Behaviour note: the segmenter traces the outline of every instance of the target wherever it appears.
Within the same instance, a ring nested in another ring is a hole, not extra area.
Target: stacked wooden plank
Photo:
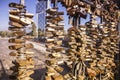
[[[85,73],[84,75],[83,67],[85,70],[85,66],[83,62],[84,61],[88,60],[84,57],[87,55],[86,49],[85,51],[86,45],[86,36],[87,38],[86,33],[86,27],[81,25],[80,27],[79,25],[79,29],[77,29],[74,27],[73,27],[68,30],[68,34],[70,39],[69,43],[68,43],[70,48],[67,50],[68,55],[69,59],[68,63],[69,61],[70,63],[72,60],[72,62],[70,65],[69,63],[67,65],[71,66],[71,71],[72,69],[71,73],[64,76],[66,79],[77,80],[78,79],[82,80],[81,79],[83,80]],[[81,72],[78,71],[81,69]],[[78,63],[78,67],[77,65]],[[82,75],[79,75],[80,74]]]
[[[94,18],[95,15],[92,15],[92,19],[91,17],[92,20],[88,23],[86,24],[87,26],[87,34],[88,32],[87,37],[88,35],[90,39],[91,37],[92,42],[90,43],[94,42],[95,43],[90,45],[92,45],[91,53],[93,53],[90,55],[96,55],[96,57],[93,62],[94,63],[90,63],[90,68],[94,70],[97,74],[98,75],[94,76],[94,79],[99,79],[97,80],[101,79],[112,80],[110,79],[114,80],[115,79],[114,74],[115,72],[114,71],[116,66],[114,58],[115,60],[115,57],[114,57],[118,52],[118,34],[117,29],[116,31],[117,26],[115,22],[108,23],[96,25]],[[93,19],[94,23],[91,23],[91,22]],[[95,76],[100,76],[98,77]],[[114,39],[113,37],[114,35]]]
[[[118,8],[116,4],[113,0],[102,0],[104,1],[98,0],[91,1],[89,0],[57,0],[62,3],[62,5],[66,7],[67,11],[67,13],[69,16],[69,23],[70,23],[75,27],[77,28],[80,21],[80,17],[85,18],[86,18],[86,14],[88,13],[92,14],[91,19],[87,24],[86,22],[86,29],[84,37],[82,38],[80,33],[79,32],[80,29],[77,29],[71,28],[69,32],[70,34],[70,43],[69,41],[70,49],[68,50],[70,61],[73,61],[73,65],[74,64],[72,68],[75,69],[77,69],[77,67],[74,67],[74,65],[77,66],[87,63],[85,67],[87,71],[86,72],[87,76],[86,75],[84,76],[89,77],[86,79],[93,80],[93,79],[98,80],[114,80],[114,73],[118,72],[119,71],[113,72],[113,71],[117,65],[115,65],[115,62],[119,62],[119,56],[115,57],[116,53],[118,53],[118,38],[117,25],[119,21],[119,12]],[[96,20],[96,16],[100,16],[102,22],[103,20],[105,24],[97,24],[95,18]],[[75,74],[77,70],[75,71],[76,70],[72,71],[74,72],[72,77],[74,77],[74,79],[80,79]],[[79,40],[82,42],[78,43],[77,42],[77,36],[81,37],[80,38]],[[79,61],[78,57],[79,55],[78,54],[82,54]],[[80,52],[78,51],[79,49],[77,49],[80,44]],[[85,78],[81,77],[83,78],[79,80],[83,80],[87,78]],[[82,45],[83,43],[85,44],[84,47],[84,49]],[[68,79],[68,74],[67,77],[66,79]],[[55,0],[53,0],[54,3]],[[117,59],[117,61],[114,60]],[[85,53],[83,54],[82,53]],[[74,62],[75,61],[77,62]]]
[[[90,55],[93,56],[92,58],[91,56],[92,62],[89,62],[89,64],[88,74],[90,79],[100,79],[100,74],[102,71],[100,70],[101,66],[99,66],[99,60],[101,60],[103,59],[99,56],[102,55],[98,53],[98,48],[100,44],[102,35],[101,34],[99,29],[98,26],[97,21],[96,23],[97,19],[96,21],[97,16],[93,14],[91,16],[91,20],[90,21],[86,23],[87,28],[86,33],[87,31],[87,37],[88,35],[87,40],[88,38],[87,43],[87,48],[89,51],[88,50],[89,53],[89,57]],[[91,76],[91,72],[89,70],[90,69],[96,74],[92,75]],[[95,77],[98,76],[99,76],[99,77]]]
[[[81,80],[87,79],[92,80],[105,80],[103,79],[110,80],[114,80],[114,71],[116,66],[115,61],[115,56],[118,52],[119,51],[118,44],[118,33],[116,30],[116,26],[117,26],[115,22],[108,23],[102,24],[97,24],[96,20],[96,16],[94,15],[92,15],[90,21],[86,23],[86,26],[79,26],[79,28],[77,29],[74,27],[73,27],[68,30],[69,34],[69,38],[70,38],[69,44],[68,55],[69,61],[72,61],[72,66],[70,65],[72,69],[72,72],[66,75],[65,76],[67,80],[68,78],[74,80],[80,79]]]
[[[73,26],[78,27],[80,23],[80,19],[81,17],[85,19],[86,19],[87,15],[87,13],[90,13],[90,5],[89,5],[86,3],[80,0],[57,0],[62,3],[61,4],[65,7],[66,7],[68,17],[69,15],[68,19],[69,17],[69,22],[67,22]]]
[[[33,18],[33,14],[29,13],[26,13],[26,10],[24,5],[16,3],[9,3],[9,7],[11,8],[9,11],[9,21],[10,19],[9,25],[10,25],[9,29],[12,33],[14,37],[9,39],[9,43],[13,43],[13,45],[10,45],[9,48],[10,50],[14,50],[8,55],[15,57],[15,60],[11,62],[15,65],[14,66],[10,68],[13,72],[11,76],[10,74],[10,79],[15,80],[34,80],[29,76],[34,73],[34,62],[33,57],[32,59],[34,53],[27,50],[28,49],[33,48],[33,44],[29,43],[26,44],[26,40],[24,38],[26,34],[25,30],[25,26],[27,26],[32,23],[33,23],[32,16]]]
[[[91,72],[93,77],[93,75],[97,75],[95,74],[97,73],[88,67],[90,63],[92,63],[95,58],[96,60],[96,57],[95,52],[91,53],[91,48],[92,46],[88,46],[88,42],[89,44],[89,45],[93,44],[92,43],[90,39],[89,40],[87,34],[86,30],[87,32],[86,28],[87,30],[86,26],[80,25],[78,29],[75,29],[75,27],[70,28],[69,31],[70,40],[69,44],[70,48],[68,51],[70,57],[70,61],[73,61],[72,66],[72,79],[75,80],[79,79],[82,80],[89,78],[86,74],[88,74],[88,72]],[[86,71],[87,68],[87,73]],[[73,46],[75,47],[72,47]]]
[[[46,12],[49,14],[45,17],[47,18],[46,33],[45,32],[46,36],[46,43],[47,51],[51,53],[48,55],[50,59],[46,60],[47,68],[47,70],[45,78],[47,80],[63,80],[63,76],[60,74],[63,70],[63,68],[58,65],[64,62],[61,60],[62,56],[62,55],[60,54],[65,52],[63,47],[61,47],[62,45],[62,41],[64,37],[64,27],[63,29],[64,23],[62,22],[63,20],[63,16],[61,16],[65,13],[61,12],[59,12],[58,13],[57,8],[50,8],[52,9],[48,9]]]
[[[102,74],[101,79],[112,79],[114,80],[115,78],[114,74],[115,74],[116,63],[114,59],[118,59],[116,58],[115,57],[115,56],[118,52],[119,54],[118,49],[119,49],[118,46],[118,33],[116,29],[116,25],[117,26],[115,22],[110,22],[112,23],[106,23],[105,25],[101,25],[100,27],[101,31],[101,36],[102,34],[100,45],[98,47],[98,52],[100,59],[99,58],[97,65],[98,63],[99,69],[100,69],[102,73],[100,74]]]
[[[114,1],[114,0],[109,1],[109,0],[104,1],[98,0],[90,1],[92,0],[57,0],[57,1],[61,2],[62,5],[67,9],[67,13],[69,17],[70,21],[70,25],[71,24],[74,26],[78,27],[78,25],[80,21],[80,17],[85,18],[86,20],[87,14],[94,14],[100,17],[103,17],[105,21],[109,21],[109,20],[114,22],[115,21],[119,21],[119,9],[117,5]],[[54,4],[56,0],[51,0],[53,1]]]

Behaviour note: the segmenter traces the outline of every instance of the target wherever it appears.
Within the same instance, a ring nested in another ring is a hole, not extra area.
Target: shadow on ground
[[[9,80],[7,72],[4,67],[3,62],[2,64],[2,60],[0,60],[0,64],[1,68],[0,73],[0,80]]]
[[[39,69],[35,70],[34,74],[33,74],[30,76],[34,79],[32,80],[44,80],[44,78],[46,70],[45,68],[41,68],[43,69]]]

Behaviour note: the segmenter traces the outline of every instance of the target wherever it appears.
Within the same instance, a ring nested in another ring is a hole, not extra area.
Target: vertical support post
[[[53,7],[56,8],[58,8],[57,4],[58,2],[58,0],[55,0]]]
[[[103,21],[103,16],[100,16],[101,20],[100,22],[102,25]]]
[[[20,0],[20,4],[25,5],[25,0]]]
[[[119,64],[120,62],[120,40],[119,38],[118,43],[119,51],[117,56],[118,60],[118,63],[119,65],[117,66],[118,70],[117,68],[118,72],[117,79],[119,80],[120,78],[119,74],[120,76],[120,64]],[[118,37],[120,37],[120,11],[118,11],[118,21],[119,19],[118,23],[117,28],[118,33]]]
[[[51,7],[51,0],[48,0],[47,3],[47,9],[50,9]]]
[[[76,22],[76,28],[78,29],[80,23],[80,19],[79,14],[76,19],[77,19]]]
[[[39,38],[38,35],[39,34],[38,29],[38,13],[36,13],[36,21],[37,27],[36,28],[37,34],[36,38],[38,39]]]

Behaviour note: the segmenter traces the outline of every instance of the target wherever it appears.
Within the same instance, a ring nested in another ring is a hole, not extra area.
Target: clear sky
[[[9,26],[8,24],[9,20],[9,16],[7,15],[9,15],[8,10],[10,9],[8,5],[10,2],[15,2],[19,3],[20,0],[0,0],[0,30],[7,30]],[[25,4],[27,8],[26,8],[28,12],[35,14],[35,13],[36,9],[35,11],[36,7],[36,1],[38,0],[25,0]],[[65,26],[65,30],[66,30],[72,25],[68,25],[68,19],[67,15],[66,10],[63,6],[62,8],[62,5],[58,4],[59,8],[60,11],[64,11],[65,12],[64,16],[65,20],[64,18]],[[85,19],[80,20],[83,21],[80,23],[84,24],[86,21]],[[36,20],[35,16],[33,19],[36,21]],[[89,20],[87,17],[87,21]]]
[[[19,3],[20,0],[0,0],[0,30],[7,30],[9,26],[8,24],[9,20],[9,15],[8,10],[10,9],[8,5],[10,2],[15,2]],[[36,0],[25,0],[25,4],[27,7],[27,11],[31,13],[34,13],[35,15],[35,8]]]

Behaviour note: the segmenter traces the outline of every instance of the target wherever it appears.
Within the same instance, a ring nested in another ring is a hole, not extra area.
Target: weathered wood
[[[25,10],[13,9],[14,10],[9,10],[9,14],[17,15],[21,13],[21,12],[25,13],[26,11]]]
[[[10,29],[12,32],[12,34],[14,37],[8,40],[10,41],[7,42],[12,43],[14,43],[14,45],[10,45],[9,48],[9,49],[13,50],[17,50],[9,53],[11,54],[8,55],[15,57],[15,59],[12,63],[14,64],[13,68],[12,66],[11,69],[13,72],[11,77],[9,77],[13,80],[13,79],[16,80],[32,80],[34,79],[30,78],[30,75],[34,73],[34,60],[32,58],[34,53],[26,50],[26,49],[33,48],[33,44],[30,43],[26,44],[25,43],[25,37],[23,36],[26,36],[25,27],[25,26],[29,26],[28,25],[33,23],[33,20],[31,19],[33,16],[34,15],[30,13],[26,13],[26,10],[24,5],[16,3],[9,3],[9,7],[11,7],[11,10],[9,10],[9,21],[10,19],[9,25],[12,25],[9,27],[9,31]]]
[[[48,49],[54,49],[55,51],[54,47],[56,46],[57,47],[59,46],[52,43],[48,44],[46,44],[46,46]],[[50,51],[51,50],[49,50],[49,51]]]
[[[56,65],[55,70],[61,73],[61,71],[62,73],[64,69],[62,67],[58,66],[57,67]]]
[[[18,74],[18,78],[22,79],[23,78],[29,76],[35,72],[32,70],[26,70],[28,71],[23,71]]]
[[[17,27],[9,27],[8,30],[13,31],[18,31],[22,29],[18,27]]]
[[[16,52],[10,52],[9,55],[12,56],[17,56],[18,53]]]
[[[25,13],[24,16],[29,18],[33,18],[34,14],[30,13]]]
[[[46,64],[50,66],[51,65],[55,64],[57,61],[53,59],[49,60],[46,60]]]
[[[53,53],[48,55],[50,56],[48,57],[53,58],[61,58],[62,57],[60,53]]]
[[[55,39],[51,39],[53,38],[49,39],[46,39],[46,41],[47,43],[54,42]]]
[[[56,35],[60,36],[61,34],[61,36],[64,35],[64,32],[60,31],[58,31],[57,30]]]
[[[45,76],[45,79],[48,80],[52,80],[51,76]]]
[[[13,15],[9,14],[9,19],[12,21],[19,22],[23,25],[28,25],[34,22],[33,21],[33,20],[29,18],[21,18],[18,16]]]
[[[11,7],[21,9],[25,8],[25,6],[21,4],[15,3],[11,2],[13,3],[9,3],[9,7]]]
[[[56,27],[56,25],[51,23],[47,23],[46,27]]]
[[[11,21],[10,20],[9,25],[21,28],[25,27],[24,26],[18,22]]]
[[[57,9],[49,9],[45,11],[50,14],[55,14],[53,13],[57,12]]]
[[[20,80],[33,80],[33,79],[29,77],[25,77],[21,79],[20,77]]]
[[[9,38],[9,43],[24,43],[26,41],[22,39],[11,38],[10,40]]]
[[[16,60],[17,63],[19,63],[19,66],[23,66],[30,65],[34,65],[34,60],[32,59],[28,59],[30,60]]]
[[[14,50],[16,50],[21,48],[25,45],[21,44],[15,44],[17,45],[13,45],[9,46],[9,49]]]
[[[60,72],[64,71],[63,70],[62,68],[57,65],[60,65],[64,63],[64,61],[59,59],[63,58],[62,57],[61,53],[65,53],[64,49],[61,47],[62,43],[62,39],[64,38],[64,27],[63,29],[64,24],[59,22],[62,21],[63,21],[63,17],[60,15],[63,15],[63,12],[58,12],[57,8],[54,9],[55,8],[49,9],[46,11],[46,12],[50,15],[46,16],[47,20],[46,31],[46,45],[47,49],[46,50],[51,53],[47,56],[51,59],[50,60],[46,60],[46,64],[49,66],[53,66],[51,70],[51,68],[48,69],[47,67],[48,72],[47,70],[45,80],[48,80],[46,79],[50,80],[50,79],[54,80],[58,80],[60,78],[57,78],[60,76],[63,76],[59,74],[61,73]],[[57,77],[55,77],[55,75],[59,76],[58,77]],[[62,78],[60,77],[61,78],[60,80],[64,78],[62,77]]]
[[[63,76],[61,75],[57,76],[59,75],[55,76],[52,76],[53,80],[64,80]]]
[[[47,26],[46,31],[54,32],[56,30],[53,28],[48,27]]]
[[[52,19],[55,19],[53,20],[60,22],[58,21],[63,21],[64,20],[63,16],[58,16]]]

